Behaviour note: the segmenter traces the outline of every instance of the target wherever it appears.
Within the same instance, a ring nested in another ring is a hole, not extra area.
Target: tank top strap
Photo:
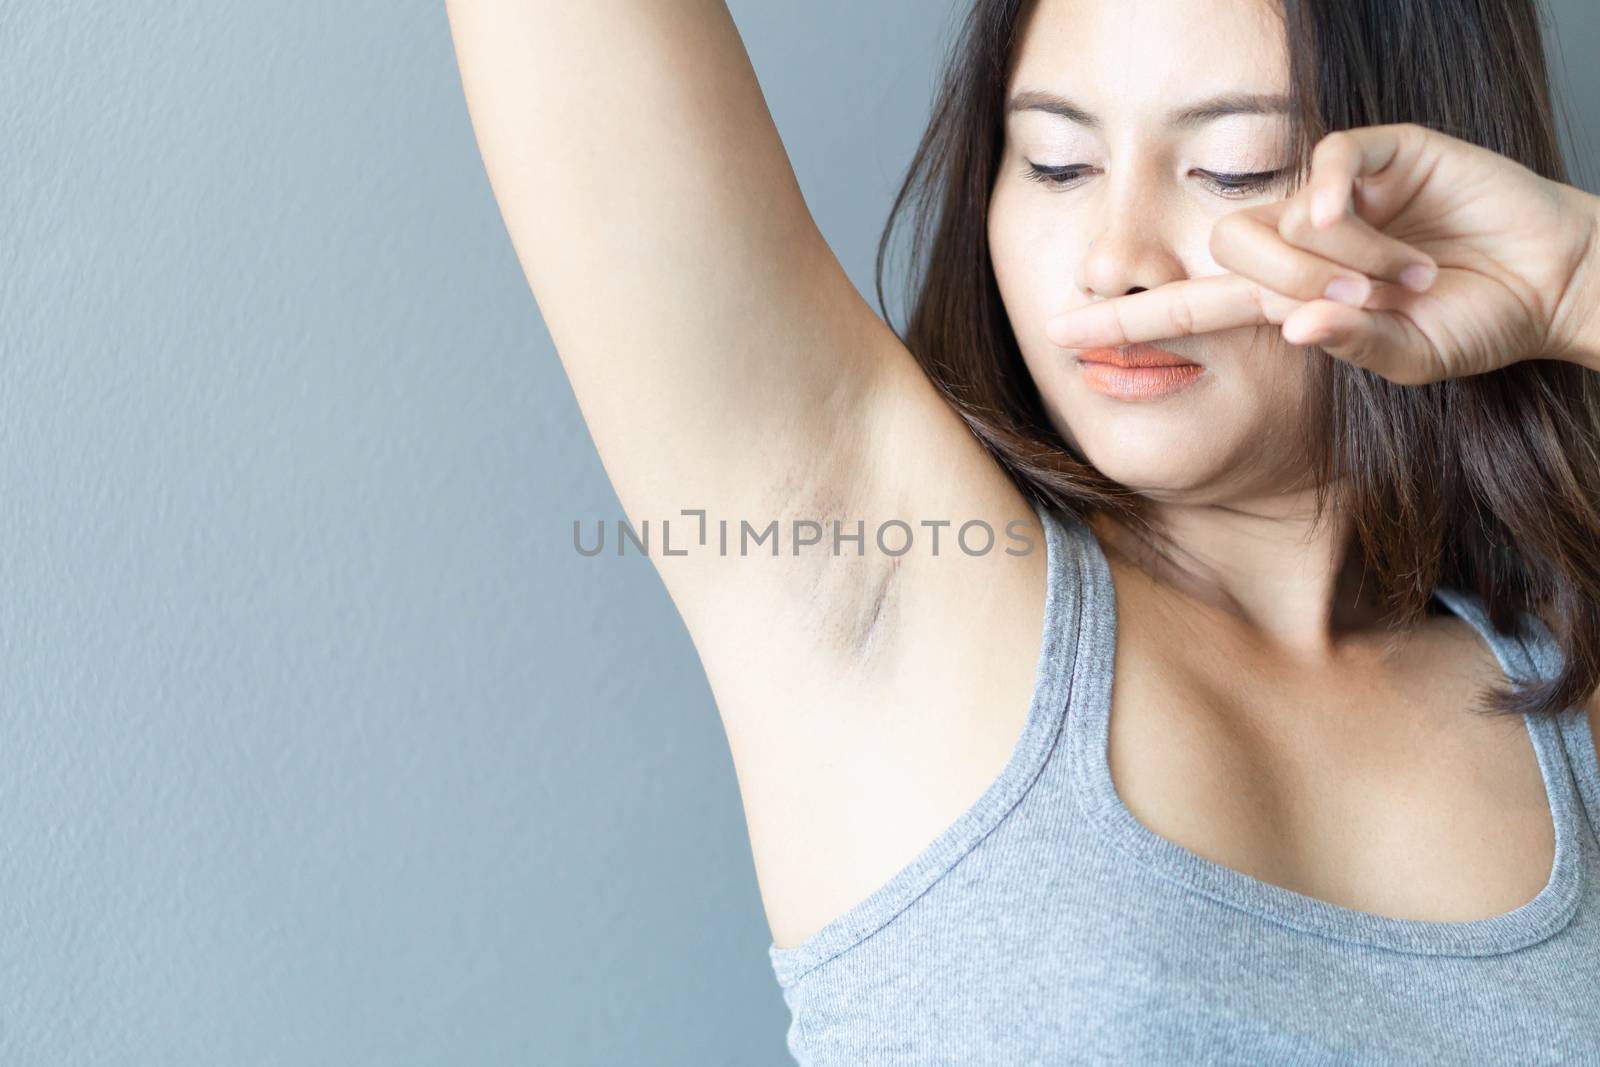
[[[1597,741],[1591,729],[1587,714],[1579,708],[1562,714],[1562,733],[1568,760],[1582,799],[1592,834],[1600,845],[1600,759],[1596,753]]]
[[[1025,550],[1046,552],[1046,584],[1033,688],[1024,724],[1005,765],[980,796],[891,878],[799,945],[785,948],[769,943],[768,957],[781,987],[787,988],[878,932],[921,899],[1018,812],[1052,763],[1070,699],[1083,622],[1083,545],[1072,518],[1055,513],[1045,505],[1030,501],[1042,528],[1044,543]]]
[[[1547,776],[1553,774],[1566,783],[1566,790],[1551,790],[1557,800],[1568,800],[1580,811],[1591,841],[1600,846],[1600,772],[1585,710],[1574,706],[1551,716],[1524,715],[1538,751],[1540,762]],[[1564,663],[1559,646],[1545,624],[1532,612],[1518,612],[1516,632],[1507,633],[1495,629],[1481,600],[1465,591],[1445,586],[1436,589],[1433,596],[1470,625],[1492,649],[1508,679],[1515,681],[1546,680],[1558,675]]]

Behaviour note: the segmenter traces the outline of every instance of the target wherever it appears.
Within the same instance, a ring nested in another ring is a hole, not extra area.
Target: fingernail
[[[1340,276],[1329,283],[1324,294],[1327,299],[1354,307],[1361,307],[1370,294],[1370,283],[1364,278],[1358,279]]]
[[[1420,264],[1414,264],[1403,269],[1400,275],[1401,284],[1414,291],[1423,292],[1430,288],[1437,276],[1437,270],[1432,267]]]

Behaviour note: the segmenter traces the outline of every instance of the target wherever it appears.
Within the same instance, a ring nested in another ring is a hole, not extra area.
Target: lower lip
[[[1091,389],[1100,394],[1122,400],[1148,400],[1167,396],[1183,390],[1193,384],[1203,375],[1205,368],[1196,364],[1149,367],[1126,367],[1100,362],[1079,362],[1081,379]]]

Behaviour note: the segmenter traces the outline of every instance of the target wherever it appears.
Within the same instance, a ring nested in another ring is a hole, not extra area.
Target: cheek
[[[1016,197],[1000,195],[992,202],[988,230],[991,261],[1001,299],[1026,368],[1040,396],[1050,421],[1072,450],[1081,452],[1081,447],[1068,422],[1068,369],[1060,350],[1044,335],[1044,326],[1050,317],[1074,305],[1072,234],[1066,231],[1063,220],[1020,206]]]
[[[1019,261],[1023,255],[1016,238],[1015,212],[1007,207],[1007,198],[998,195],[992,203],[988,221],[987,237],[992,268],[1002,297],[1014,317],[1018,310],[1016,306],[1020,301],[1015,298],[1018,282],[1026,273]]]
[[[1011,197],[999,196],[991,209],[988,232],[991,261],[997,285],[1018,339],[1025,350],[1049,343],[1042,333],[1045,320],[1073,305],[1072,238],[1059,221],[1019,207]]]

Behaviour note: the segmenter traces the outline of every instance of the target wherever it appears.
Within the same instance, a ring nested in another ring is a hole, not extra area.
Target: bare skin
[[[1176,99],[1259,84],[1270,24],[1209,0],[1140,5],[1148,21],[1129,28],[1106,3],[1046,3],[1026,36],[1017,76],[1101,112],[1100,139],[1040,120],[1008,132],[1007,175],[994,190],[995,269],[1030,369],[1059,425],[1111,475],[1149,491],[1196,566],[1168,575],[1114,527],[1096,526],[1113,566],[1120,621],[1109,755],[1117,791],[1144,825],[1201,855],[1280,886],[1379,915],[1458,921],[1504,913],[1534,897],[1550,873],[1554,838],[1535,755],[1520,722],[1479,720],[1463,711],[1477,682],[1500,675],[1489,649],[1458,619],[1430,620],[1393,653],[1359,610],[1340,609],[1345,540],[1338,523],[1308,541],[1297,471],[1275,466],[1260,442],[1286,438],[1301,379],[1277,325],[1235,326],[1166,346],[1207,362],[1220,386],[1206,408],[1121,405],[1082,392],[1068,377],[1043,324],[1073,301],[1102,300],[1215,271],[1207,243],[1214,221],[1235,207],[1192,179],[1192,167],[1239,171],[1270,162],[1273,129],[1256,118],[1179,137],[1154,121]],[[715,519],[953,520],[1020,523],[1043,544],[1031,508],[853,287],[812,223],[726,8],[714,0],[449,0],[448,11],[474,127],[506,226],[618,496],[635,523],[702,507]],[[651,556],[700,653],[733,754],[764,905],[776,945],[793,948],[882,885],[978,798],[1006,763],[1023,727],[1040,647],[1046,557],[915,551],[897,559],[870,550],[864,555]],[[1091,153],[1101,173],[1066,195],[1021,184],[1015,163],[1046,141],[1069,155]],[[1124,85],[1116,57],[1140,45],[1142,82]],[[1563,323],[1572,356],[1594,354],[1586,324]],[[1218,37],[1203,53],[1176,43],[1199,24]],[[1204,425],[1206,448],[1162,448]],[[1600,735],[1600,696],[1587,709]]]

